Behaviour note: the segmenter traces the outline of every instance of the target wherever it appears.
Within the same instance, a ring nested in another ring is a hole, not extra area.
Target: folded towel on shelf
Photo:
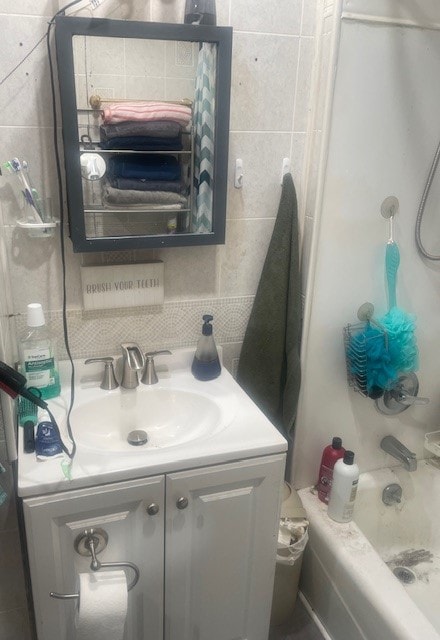
[[[159,181],[139,179],[121,178],[115,178],[109,178],[110,186],[116,189],[126,190],[128,189],[144,191],[167,191],[177,193],[182,193],[184,189],[184,186],[180,180],[170,181],[163,180]]]
[[[175,104],[167,102],[149,102],[135,101],[133,102],[124,102],[112,103],[104,107],[103,112],[103,121],[105,124],[116,123],[127,121],[143,121],[168,120],[172,122],[176,122],[186,127],[191,121],[192,113],[191,109],[185,105]]]
[[[112,187],[108,181],[104,181],[102,187],[102,196],[104,205],[121,205],[125,206],[129,205],[161,205],[156,208],[165,208],[164,205],[179,205],[172,208],[183,208],[187,203],[187,199],[183,196],[177,193],[164,191],[144,191],[128,189],[123,190]]]
[[[274,228],[253,305],[245,335],[238,365],[237,380],[264,413],[281,430],[288,436],[294,426],[301,376],[300,361],[301,309],[301,280],[299,266],[298,216],[296,193],[291,174],[286,174],[283,179],[282,193]]]
[[[159,120],[146,122],[140,121],[128,121],[112,124],[104,124],[100,126],[100,137],[102,141],[125,136],[143,136],[172,138],[178,136],[182,129],[181,125],[177,122]]]
[[[167,150],[172,151],[178,151],[183,149],[181,136],[179,135],[172,138],[145,136],[123,136],[111,138],[110,140],[102,140],[100,144],[101,148],[109,150],[127,149],[138,151],[163,151]]]
[[[120,178],[158,180],[179,180],[181,177],[181,167],[179,161],[176,157],[169,155],[150,155],[120,154],[109,159],[108,164],[108,176],[111,178]]]

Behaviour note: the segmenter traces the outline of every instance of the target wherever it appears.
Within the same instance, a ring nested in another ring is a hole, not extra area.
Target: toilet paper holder
[[[140,574],[139,568],[134,563],[128,562],[100,562],[96,556],[107,546],[108,540],[108,536],[105,530],[98,528],[91,528],[85,530],[76,537],[74,544],[75,551],[79,554],[85,556],[91,556],[92,560],[90,566],[91,570],[95,572],[107,568],[120,568],[127,567],[132,569],[135,575],[131,583],[128,585],[127,590],[129,591],[135,587],[139,580]],[[75,599],[79,598],[80,593],[65,594],[61,594],[54,592],[50,592],[50,597],[58,599],[67,600]]]

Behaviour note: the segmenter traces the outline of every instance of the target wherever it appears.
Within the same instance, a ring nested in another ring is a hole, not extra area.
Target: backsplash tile
[[[195,345],[200,334],[202,314],[209,313],[213,315],[216,339],[219,344],[241,341],[246,328],[253,300],[253,296],[219,299],[202,299],[190,301],[169,302],[159,307],[152,307],[110,310],[95,312],[69,311],[68,316],[69,338],[73,358],[86,358],[92,356],[119,355],[121,342],[136,341],[145,350],[182,347]],[[62,312],[47,312],[47,321],[54,336],[57,340],[59,359],[67,358],[63,343]],[[15,317],[17,334],[23,333],[26,323],[25,313]]]

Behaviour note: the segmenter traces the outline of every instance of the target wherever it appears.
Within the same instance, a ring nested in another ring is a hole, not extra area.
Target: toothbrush
[[[27,181],[22,169],[22,166],[18,158],[14,158],[8,163],[8,168],[10,167],[12,171],[18,178],[23,188],[23,194],[27,203],[33,208],[33,213],[36,223],[40,223],[43,224],[43,221],[41,217],[32,195],[32,191],[30,186]]]
[[[23,160],[22,163],[23,170],[26,172],[27,178],[28,183],[30,187],[34,205],[38,212],[43,222],[47,221],[46,211],[45,211],[43,203],[39,194],[37,190],[32,186],[32,182],[29,171],[29,166],[27,161]]]

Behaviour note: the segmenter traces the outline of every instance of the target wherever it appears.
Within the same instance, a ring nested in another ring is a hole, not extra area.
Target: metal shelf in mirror
[[[225,233],[232,29],[228,27],[170,24],[59,16],[56,21],[56,43],[62,119],[69,222],[74,251],[79,252],[216,244],[224,243]]]

